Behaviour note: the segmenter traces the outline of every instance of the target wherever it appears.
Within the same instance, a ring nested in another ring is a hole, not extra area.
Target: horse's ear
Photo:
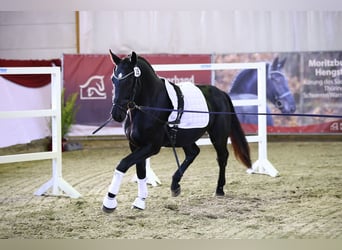
[[[121,62],[121,58],[120,58],[114,54],[111,50],[112,49],[109,49],[110,55],[110,56],[112,63],[117,65]]]
[[[278,70],[278,65],[279,57],[277,56],[273,61],[271,66],[271,70],[275,71]]]
[[[282,59],[284,60],[279,60],[279,59],[278,55],[273,61],[271,67],[272,70],[278,71],[282,69],[283,68],[286,61],[286,58]]]
[[[278,61],[278,65],[279,69],[282,69],[284,67],[286,60],[286,59],[285,57],[282,61],[281,59],[279,63]]]
[[[136,53],[133,51],[131,55],[131,59],[130,59],[132,64],[135,65],[137,64],[138,57]]]

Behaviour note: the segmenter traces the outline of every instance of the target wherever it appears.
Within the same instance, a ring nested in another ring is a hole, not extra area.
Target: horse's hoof
[[[145,210],[136,206],[132,205],[131,209],[143,210]]]
[[[144,210],[145,208],[145,199],[144,199],[137,197],[133,203],[131,208],[133,209]]]
[[[225,193],[224,194],[223,188],[217,188],[215,195],[217,197],[224,197]]]
[[[108,208],[103,205],[102,207],[102,211],[106,213],[111,213],[117,208]]]
[[[117,201],[115,197],[113,197],[113,198],[106,195],[103,201],[102,210],[107,213],[111,213],[112,212],[116,209],[117,205]]]
[[[222,198],[226,195],[223,193],[215,193],[215,196],[218,198]]]
[[[171,195],[172,197],[176,197],[180,195],[181,191],[181,187],[179,185],[179,187],[175,189],[171,189]]]

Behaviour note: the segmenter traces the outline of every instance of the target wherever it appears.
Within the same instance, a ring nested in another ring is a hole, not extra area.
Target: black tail
[[[228,97],[229,101],[231,105],[233,114],[231,115],[232,121],[231,125],[232,127],[230,136],[234,152],[236,158],[242,162],[246,167],[251,168],[252,164],[250,156],[250,149],[243,130],[241,126],[237,116],[231,100],[229,96]]]

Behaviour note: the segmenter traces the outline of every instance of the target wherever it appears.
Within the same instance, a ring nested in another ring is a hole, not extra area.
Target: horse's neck
[[[239,73],[239,74],[233,82],[233,84],[230,91],[231,94],[240,94],[244,93],[257,94],[257,71],[254,69],[246,69]]]
[[[167,99],[168,98],[164,83],[164,82],[165,81],[157,76],[149,75],[146,77],[142,77],[141,82],[142,87],[140,95],[138,97],[137,104],[139,105],[157,107],[165,108],[169,108],[168,104]]]
[[[141,102],[140,105],[143,105],[164,108],[171,108],[170,104],[164,83],[164,79],[160,78],[154,71],[152,67],[144,58],[140,58],[139,62],[142,70],[141,79],[142,88],[142,92],[139,98]]]

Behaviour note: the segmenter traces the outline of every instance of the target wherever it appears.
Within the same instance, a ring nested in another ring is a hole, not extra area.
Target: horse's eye
[[[278,100],[277,100],[275,104],[276,107],[278,108],[282,108],[283,106],[283,105],[282,101]]]

